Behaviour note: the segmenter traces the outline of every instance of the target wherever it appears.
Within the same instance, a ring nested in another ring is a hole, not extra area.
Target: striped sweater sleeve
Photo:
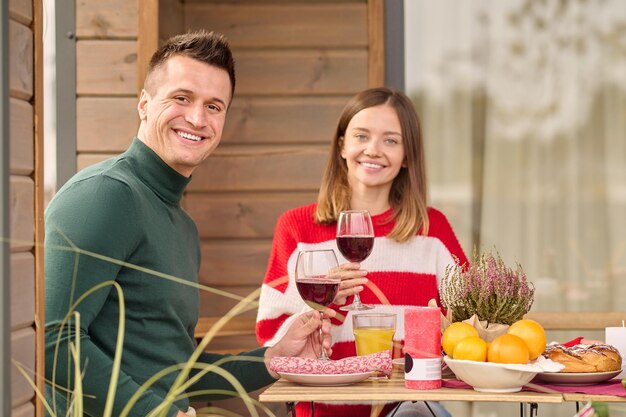
[[[278,219],[265,277],[262,285],[257,316],[256,331],[257,340],[263,346],[271,346],[282,337],[297,314],[308,310],[298,295],[294,285],[289,286],[289,275],[288,271],[289,261],[296,251],[298,243],[296,233],[301,226],[290,212],[286,212]]]

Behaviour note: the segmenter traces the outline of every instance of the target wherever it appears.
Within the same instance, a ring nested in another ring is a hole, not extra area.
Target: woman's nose
[[[368,141],[367,145],[364,151],[365,154],[369,156],[375,157],[380,155],[380,151],[378,141],[374,139],[369,141]]]

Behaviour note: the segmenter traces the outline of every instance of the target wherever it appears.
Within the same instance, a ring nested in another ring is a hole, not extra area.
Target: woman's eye
[[[393,145],[398,143],[400,142],[396,139],[392,138],[388,138],[387,140],[386,138],[386,143]]]
[[[367,137],[365,135],[361,134],[356,134],[355,137],[358,141],[363,141],[367,140]]]

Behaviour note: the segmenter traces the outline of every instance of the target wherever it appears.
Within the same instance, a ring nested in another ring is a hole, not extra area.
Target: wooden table
[[[531,404],[531,416],[536,411],[538,403],[562,403],[564,399],[561,393],[539,393],[527,391],[522,391],[514,393],[483,393],[468,389],[443,388],[434,390],[416,390],[404,388],[404,378],[393,378],[389,380],[369,380],[343,387],[313,387],[300,385],[283,380],[278,381],[259,395],[260,402],[286,402],[294,417],[294,403],[301,401],[314,402],[351,401],[386,401],[390,402],[403,401],[455,401],[520,403],[520,415],[525,415],[526,411],[524,404]]]
[[[488,393],[478,392],[470,389],[443,388],[435,390],[412,390],[404,387],[404,380],[402,376],[396,376],[388,380],[369,380],[343,387],[313,387],[300,385],[283,380],[279,380],[259,395],[260,402],[285,402],[292,409],[295,402],[303,401],[311,402],[355,401],[453,401],[521,403],[520,415],[526,414],[525,404],[530,404],[530,416],[537,412],[537,404],[542,403],[585,402],[590,401],[625,402],[626,398],[615,396],[593,395],[570,393],[541,393],[529,391],[522,391],[514,393]]]
[[[388,380],[368,380],[358,383],[342,387],[313,387],[300,385],[283,380],[279,380],[262,393],[259,398],[262,402],[329,401],[419,401],[427,400],[434,401],[462,401],[544,403],[563,403],[563,395],[559,393],[552,394],[527,391],[522,391],[514,393],[483,393],[468,389],[443,388],[435,390],[416,390],[404,388],[404,379],[396,378]]]

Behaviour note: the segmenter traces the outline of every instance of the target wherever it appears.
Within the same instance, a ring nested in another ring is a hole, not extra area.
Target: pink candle
[[[405,342],[405,387],[413,389],[436,389],[441,387],[441,354],[440,309],[436,307],[409,307],[404,310]]]

